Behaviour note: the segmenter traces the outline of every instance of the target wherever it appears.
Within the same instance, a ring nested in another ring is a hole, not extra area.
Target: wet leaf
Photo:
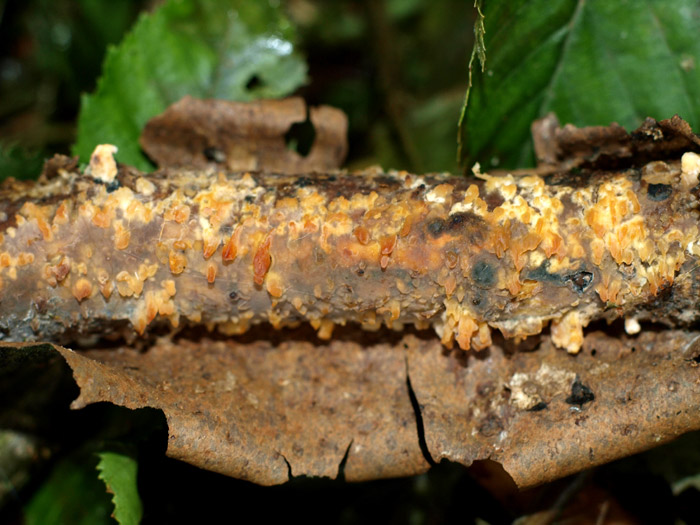
[[[114,505],[113,516],[120,525],[130,525],[140,523],[142,515],[142,507],[137,488],[137,470],[138,466],[136,460],[128,454],[110,451],[98,452],[99,461],[97,466],[98,476],[105,484],[109,493],[113,494],[112,501]]]
[[[468,167],[477,160],[488,169],[497,165],[508,168],[533,166],[530,122],[553,111],[562,122],[582,126],[607,125],[614,120],[627,129],[635,129],[648,115],[659,119],[677,113],[695,127],[700,126],[700,103],[695,86],[700,85],[700,43],[697,38],[700,27],[700,6],[693,0],[633,2],[519,0],[510,2],[486,2],[483,8],[485,29],[486,64],[483,73],[472,58],[471,89],[460,126],[461,160]]]
[[[293,47],[294,31],[277,8],[266,2],[228,2],[181,0],[170,0],[151,14],[142,15],[132,30],[118,46],[108,51],[96,92],[83,97],[78,125],[78,136],[73,152],[86,161],[97,143],[109,142],[118,146],[120,161],[145,169],[152,166],[138,148],[138,138],[145,123],[185,95],[232,100],[247,100],[279,97],[290,93],[305,81],[306,66]]]

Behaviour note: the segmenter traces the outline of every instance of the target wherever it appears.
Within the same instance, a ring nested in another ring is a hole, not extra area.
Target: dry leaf
[[[211,167],[233,171],[264,170],[285,173],[304,173],[312,171],[327,171],[340,167],[347,152],[347,118],[342,111],[329,106],[307,107],[303,99],[296,97],[279,100],[261,100],[244,103],[219,100],[200,100],[187,96],[147,123],[141,136],[140,143],[145,152],[162,168],[186,167],[196,169]],[[289,149],[285,142],[285,135],[294,123],[303,123],[308,116],[316,134],[309,155],[303,156]]]

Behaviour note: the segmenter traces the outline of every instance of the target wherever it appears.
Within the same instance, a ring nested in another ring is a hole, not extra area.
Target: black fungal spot
[[[447,228],[450,230],[456,230],[461,229],[468,226],[477,227],[481,227],[483,223],[483,220],[475,214],[466,212],[456,213],[449,216],[447,224]]]
[[[255,199],[254,196],[250,195],[248,195],[243,199],[248,203],[253,203]]]
[[[435,238],[441,236],[445,229],[445,221],[441,219],[436,219],[432,221],[427,225],[428,232]]]
[[[565,400],[566,403],[572,405],[577,405],[581,406],[586,403],[594,401],[595,396],[592,390],[587,386],[582,383],[577,376],[572,385],[571,394]]]
[[[484,261],[478,261],[472,269],[472,278],[477,285],[488,287],[494,286],[495,281],[495,272],[492,266],[488,263]]]
[[[541,411],[546,409],[548,408],[548,404],[544,401],[540,401],[532,407],[528,409],[528,411],[533,412]]]
[[[664,184],[649,184],[647,191],[648,198],[655,201],[663,201],[669,198],[672,193],[672,189],[670,185]]]
[[[566,278],[559,274],[549,272],[549,261],[544,261],[540,266],[527,272],[524,279],[540,282],[549,282],[560,286],[564,284]]]
[[[235,300],[238,298],[238,294],[237,291],[234,290],[229,293],[229,297],[231,300]]]
[[[308,177],[304,176],[301,176],[296,180],[295,185],[299,188],[304,188],[313,184],[313,180]]]
[[[580,270],[570,274],[564,275],[549,272],[549,261],[546,261],[538,267],[527,272],[525,276],[526,279],[550,283],[560,286],[570,284],[573,290],[580,294],[586,291],[591,285],[593,281],[593,274],[585,270]]]
[[[105,188],[107,192],[107,193],[111,193],[115,191],[120,188],[120,184],[118,180],[116,180],[116,179],[111,182],[107,183],[99,179],[93,178],[92,179],[93,183],[101,184],[106,187]]]
[[[590,286],[593,280],[593,273],[586,271],[579,271],[572,274],[566,276],[566,280],[570,282],[574,290],[575,291],[580,294],[586,291]]]
[[[467,219],[467,213],[457,213],[450,216],[448,222],[448,229],[454,229],[459,228]]]

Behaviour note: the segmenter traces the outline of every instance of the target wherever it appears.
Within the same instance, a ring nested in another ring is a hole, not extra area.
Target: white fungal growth
[[[629,335],[633,335],[638,333],[641,331],[641,327],[637,319],[633,317],[625,318],[625,324],[624,322],[625,332]]]
[[[681,159],[681,181],[684,188],[689,189],[695,187],[698,183],[698,175],[700,175],[700,155],[693,152],[685,152]]]
[[[116,162],[113,156],[119,150],[116,146],[109,144],[102,144],[97,146],[91,156],[88,169],[90,174],[93,178],[102,182],[108,184],[113,182],[118,172]]]

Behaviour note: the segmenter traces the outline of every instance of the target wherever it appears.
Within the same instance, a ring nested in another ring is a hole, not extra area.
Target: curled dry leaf
[[[197,169],[212,167],[233,171],[254,170],[278,171],[284,173],[302,173],[316,170],[325,171],[340,167],[347,152],[347,118],[342,111],[329,106],[307,107],[303,99],[296,97],[279,100],[261,100],[245,103],[220,100],[200,100],[187,96],[147,123],[140,139],[141,146],[150,158],[162,168],[185,167]],[[308,155],[303,156],[287,147],[285,136],[293,125],[303,123],[307,118],[307,111],[309,120],[314,129],[314,140]]]
[[[697,427],[695,332],[643,331],[646,320],[684,327],[697,321],[700,292],[698,205],[699,155],[668,145],[689,138],[684,127],[648,123],[636,147],[645,162],[629,162],[616,171],[592,170],[575,174],[549,167],[546,175],[492,177],[475,170],[476,178],[373,172],[294,175],[267,172],[225,173],[212,169],[170,169],[147,175],[114,163],[109,146],[97,150],[87,171],[78,171],[73,160],[58,157],[49,163],[39,184],[9,181],[0,188],[0,333],[5,341],[85,342],[89,334],[135,342],[147,352],[125,349],[80,354],[59,348],[73,369],[82,394],[75,406],[106,399],[129,407],[154,406],[165,411],[170,427],[170,454],[198,465],[262,483],[278,483],[291,475],[337,475],[342,463],[348,480],[392,476],[425,471],[407,379],[412,384],[424,424],[427,452],[435,459],[448,458],[468,464],[475,459],[496,458],[523,485],[538,483],[648,447]],[[262,322],[278,329],[309,323],[326,343],[280,331],[283,341],[220,339],[242,333]],[[629,337],[583,332],[588,322],[622,320]],[[381,329],[373,342],[354,329],[402,328],[407,324],[437,331],[399,337]],[[539,345],[533,352],[511,350],[522,339]],[[463,355],[445,350],[453,344],[482,351]],[[198,326],[219,334],[191,337]],[[584,352],[573,358],[555,347]],[[334,335],[333,326],[348,324],[348,330]],[[649,159],[656,147],[664,161]]]

